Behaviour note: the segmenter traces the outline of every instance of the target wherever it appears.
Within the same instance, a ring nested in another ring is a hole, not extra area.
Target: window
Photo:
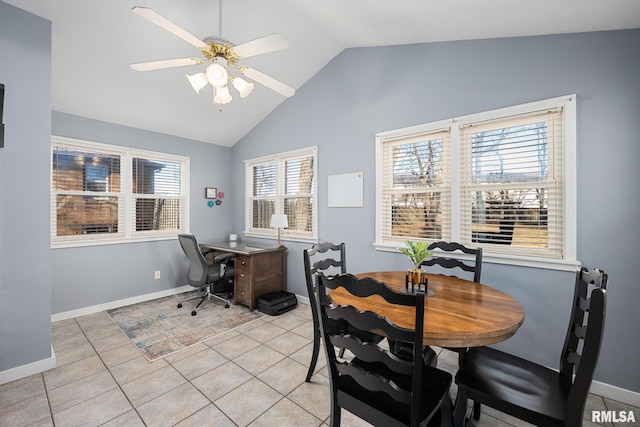
[[[541,262],[548,264],[575,264],[575,95],[496,110],[380,134],[376,135],[377,181],[377,207],[376,248],[384,250],[394,250],[406,240],[457,241],[469,247],[483,247],[486,256],[509,263]]]
[[[317,164],[317,149],[313,147],[245,161],[246,179],[246,205],[245,234],[254,237],[271,237],[277,235],[277,231],[270,227],[271,214],[282,213],[287,214],[288,228],[281,230],[281,238],[298,241],[312,242],[317,241],[317,202],[315,181]]]
[[[187,211],[187,193],[188,159],[182,157],[57,137],[52,137],[51,239],[53,247],[59,247],[172,237],[186,229]]]

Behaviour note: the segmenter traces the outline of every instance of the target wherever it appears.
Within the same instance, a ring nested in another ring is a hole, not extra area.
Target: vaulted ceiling
[[[288,49],[248,58],[243,63],[297,89],[344,49],[355,47],[394,45],[430,42],[640,28],[640,1],[636,0],[484,0],[437,1],[433,0],[405,0],[394,2],[386,0],[222,0],[221,16],[218,0],[138,0],[3,0],[8,3],[52,21],[52,110],[225,146],[232,146],[287,98],[257,83],[252,94],[242,100],[232,89],[233,101],[221,108],[213,104],[210,85],[196,95],[184,76],[204,70],[205,64],[143,72],[133,71],[128,64],[147,61],[202,56],[198,50],[183,40],[131,12],[133,6],[149,7],[198,38],[219,35],[237,45],[276,32],[289,41]]]

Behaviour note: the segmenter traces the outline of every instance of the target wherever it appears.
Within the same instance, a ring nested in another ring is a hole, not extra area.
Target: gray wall
[[[52,268],[51,284],[52,294],[52,310],[54,314],[161,291],[185,285],[187,262],[177,239],[159,241],[58,249],[51,250]],[[180,155],[190,158],[190,229],[201,242],[220,240],[229,234],[229,225],[231,214],[230,156],[229,148],[186,139],[54,112],[52,118],[52,134],[67,137]],[[204,187],[215,187],[226,193],[221,205],[210,208],[204,196]],[[155,270],[161,270],[161,279],[154,280]]]
[[[233,195],[244,192],[243,159],[314,145],[318,145],[319,233],[321,240],[345,241],[350,272],[405,268],[408,264],[402,255],[374,251],[374,135],[378,132],[574,93],[578,99],[578,258],[585,266],[602,268],[610,274],[608,313],[604,343],[595,379],[640,393],[640,349],[637,330],[640,319],[633,258],[627,251],[640,241],[640,231],[636,224],[639,212],[640,172],[636,165],[640,152],[640,78],[640,30],[439,43],[388,47],[346,49],[252,131],[233,147]],[[483,267],[483,282],[512,294],[526,309],[525,323],[515,336],[500,346],[549,366],[557,366],[570,309],[574,275],[565,272],[492,264]],[[365,208],[327,209],[326,183],[328,174],[351,172],[364,170],[365,184]],[[309,245],[285,242],[289,249],[288,286],[294,292],[305,295],[301,250]],[[233,202],[232,230],[243,230],[244,201],[238,197]]]
[[[5,147],[0,149],[0,372],[22,365],[47,359],[51,356],[51,315],[49,219],[49,204],[48,200],[50,168],[49,152],[50,136],[51,50],[51,23],[0,1],[0,82],[5,84],[4,118],[5,130]]]

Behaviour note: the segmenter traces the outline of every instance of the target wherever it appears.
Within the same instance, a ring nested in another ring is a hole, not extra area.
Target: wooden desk
[[[497,343],[505,340],[513,335],[524,321],[524,310],[518,301],[502,292],[485,285],[453,277],[427,273],[429,288],[436,292],[433,296],[425,298],[424,337],[423,341],[425,345],[433,345],[445,347],[475,347]],[[339,304],[351,305],[361,310],[370,310],[387,317],[399,326],[414,328],[414,315],[408,310],[404,311],[393,308],[379,297],[360,298],[346,294],[344,290],[331,291],[331,299]],[[356,277],[369,277],[386,283],[391,287],[398,290],[405,289],[405,271],[393,271],[389,272],[373,272],[357,274]]]
[[[264,294],[286,289],[286,257],[287,251],[286,247],[273,247],[257,245],[238,241],[239,242],[220,242],[200,244],[202,249],[211,249],[217,252],[229,252],[237,255],[234,259],[234,303],[246,305],[253,311],[256,306],[256,299]]]

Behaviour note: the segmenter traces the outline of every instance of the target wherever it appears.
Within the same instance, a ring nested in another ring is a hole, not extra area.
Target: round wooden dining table
[[[459,348],[481,346],[498,343],[514,335],[524,320],[524,310],[520,303],[512,297],[498,290],[486,285],[454,277],[436,274],[426,274],[428,290],[433,291],[433,295],[425,298],[424,330],[423,341],[424,345]],[[330,292],[331,299],[337,304],[351,305],[363,311],[368,310],[380,314],[399,326],[413,329],[414,317],[413,309],[389,304],[377,295],[365,298],[356,297],[339,288]],[[358,278],[368,277],[380,281],[397,290],[406,290],[406,271],[384,271],[356,274]]]

